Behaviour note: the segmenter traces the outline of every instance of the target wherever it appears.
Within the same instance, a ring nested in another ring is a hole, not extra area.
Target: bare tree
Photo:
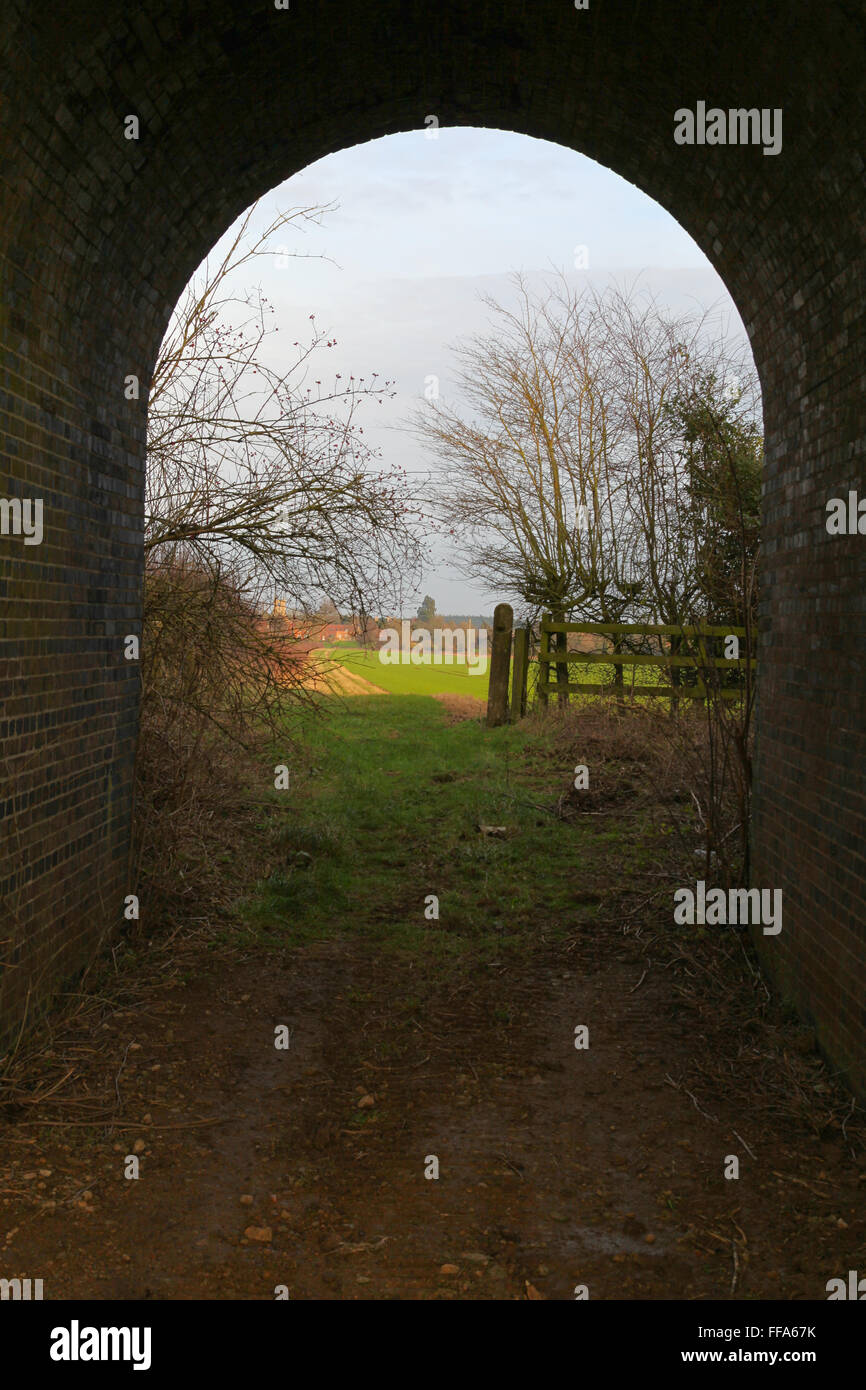
[[[565,612],[606,587],[606,564],[612,563],[612,551],[604,552],[603,532],[596,523],[615,507],[609,464],[614,443],[591,349],[599,324],[589,315],[580,320],[580,305],[574,305],[571,317],[558,322],[553,296],[540,303],[533,299],[519,277],[514,277],[520,306],[514,312],[486,297],[494,318],[494,331],[456,346],[459,392],[468,409],[436,401],[413,415],[412,427],[436,458],[437,476],[433,502],[445,526],[454,533],[462,570],[524,600],[527,610]],[[581,328],[584,341],[575,341],[575,328]]]
[[[746,375],[741,357],[714,340],[708,314],[671,315],[644,293],[616,288],[576,291],[563,275],[540,295],[532,295],[520,277],[515,277],[518,307],[512,311],[487,298],[493,317],[491,331],[457,346],[459,407],[438,401],[414,414],[413,427],[435,456],[439,468],[434,502],[454,535],[464,572],[484,576],[490,587],[521,598],[530,615],[547,608],[560,620],[566,613],[609,624],[639,619],[673,625],[691,620],[704,594],[700,575],[708,544],[689,494],[677,418],[669,403],[720,373]],[[617,654],[633,645],[628,637],[615,639]],[[617,664],[615,681],[621,690],[622,668]]]
[[[327,385],[317,357],[337,344],[318,329],[313,315],[307,339],[292,343],[293,360],[287,369],[270,366],[266,341],[278,332],[273,308],[259,289],[243,294],[234,289],[239,271],[272,250],[270,243],[276,231],[319,219],[322,210],[301,209],[280,215],[258,235],[250,234],[255,206],[241,219],[225,252],[214,268],[207,265],[188,287],[162,345],[149,398],[146,549],[150,565],[194,557],[206,566],[241,563],[266,586],[276,586],[299,608],[326,595],[341,609],[386,608],[417,563],[419,554],[405,474],[383,468],[356,418],[361,402],[379,403],[393,391],[390,382],[335,375]]]

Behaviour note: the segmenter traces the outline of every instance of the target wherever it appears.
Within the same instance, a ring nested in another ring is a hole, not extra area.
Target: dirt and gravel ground
[[[328,653],[313,652],[311,660],[307,664],[308,675],[305,683],[311,690],[321,694],[334,694],[345,696],[388,695],[387,691],[371,682],[357,672],[341,664]]]

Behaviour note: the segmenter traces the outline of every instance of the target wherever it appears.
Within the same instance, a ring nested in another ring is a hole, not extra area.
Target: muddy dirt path
[[[214,968],[129,1023],[113,1023],[116,1056],[127,1058],[117,1080],[126,1128],[105,1129],[81,1147],[67,1131],[21,1126],[15,1171],[4,1182],[3,1274],[42,1277],[49,1298],[273,1298],[281,1285],[291,1298],[572,1298],[581,1284],[592,1298],[821,1298],[825,1280],[863,1260],[862,1186],[834,1145],[755,1130],[755,1117],[729,1110],[722,1095],[702,1096],[702,1109],[670,1083],[691,1057],[696,1041],[658,974],[638,988],[640,964],[623,939],[617,955],[592,940],[515,978],[494,968],[454,997],[435,990],[409,1012],[399,1002],[426,992],[411,970],[384,979],[375,956],[334,941],[307,948],[282,969],[253,960]],[[574,1029],[592,1017],[591,1047],[575,1050]],[[741,1180],[722,1179],[725,1155],[740,1154]],[[274,1028],[291,1028],[288,1050],[273,1048]],[[138,1181],[123,1176],[135,1146],[141,1165]],[[440,1176],[427,1178],[434,1156]]]

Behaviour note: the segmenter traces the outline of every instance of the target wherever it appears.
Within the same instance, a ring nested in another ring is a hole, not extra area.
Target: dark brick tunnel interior
[[[586,11],[557,0],[470,0],[303,3],[279,10],[270,0],[71,1],[59,11],[8,0],[0,15],[0,198],[3,497],[44,498],[44,541],[29,547],[13,534],[0,538],[0,680],[3,805],[0,1042],[14,1035],[120,922],[126,893],[138,676],[123,654],[123,635],[140,630],[145,389],[171,309],[189,276],[219,236],[252,200],[329,151],[438,121],[515,130],[571,147],[611,168],[658,200],[688,230],[722,275],[747,326],[764,393],[766,453],[754,883],[784,891],[784,929],[757,942],[772,982],[814,1026],[821,1048],[860,1094],[866,1093],[865,729],[863,692],[866,563],[863,536],[826,533],[826,501],[862,486],[866,412],[866,197],[864,191],[866,32],[859,3],[726,6],[594,0]],[[772,157],[753,146],[685,147],[673,142],[674,111],[697,103],[784,110],[784,148]],[[138,375],[143,398],[125,400],[124,380]],[[139,139],[124,138],[128,115],[139,117]]]

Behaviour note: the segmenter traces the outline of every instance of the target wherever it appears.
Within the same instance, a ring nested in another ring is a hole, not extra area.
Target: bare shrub
[[[564,775],[560,798],[550,810],[568,823],[584,817],[608,817],[604,824],[617,834],[605,839],[601,906],[592,930],[617,932],[633,940],[645,973],[665,969],[695,1031],[716,1044],[669,1083],[693,1096],[709,1086],[739,1100],[748,1113],[806,1127],[816,1135],[838,1134],[852,1154],[866,1145],[866,1128],[845,1085],[816,1050],[814,1033],[766,988],[748,933],[736,927],[681,928],[673,923],[673,889],[703,878],[710,887],[745,881],[737,831],[741,810],[734,779],[717,775],[725,763],[719,749],[711,746],[719,727],[700,709],[689,708],[675,717],[654,707],[588,700],[532,719],[548,741],[550,761],[567,770],[582,762],[590,767],[590,788],[579,792]],[[705,808],[713,798],[720,846],[707,865]]]
[[[266,754],[278,735],[285,755],[291,747],[287,724],[291,712],[312,702],[293,643],[280,629],[262,620],[255,597],[237,576],[206,568],[200,561],[175,562],[169,567],[149,566],[145,600],[140,738],[136,772],[136,821],[134,879],[149,924],[175,925],[194,902],[200,917],[223,896],[230,880],[220,856],[236,848],[239,828],[260,796],[250,791],[251,778],[262,785]]]

